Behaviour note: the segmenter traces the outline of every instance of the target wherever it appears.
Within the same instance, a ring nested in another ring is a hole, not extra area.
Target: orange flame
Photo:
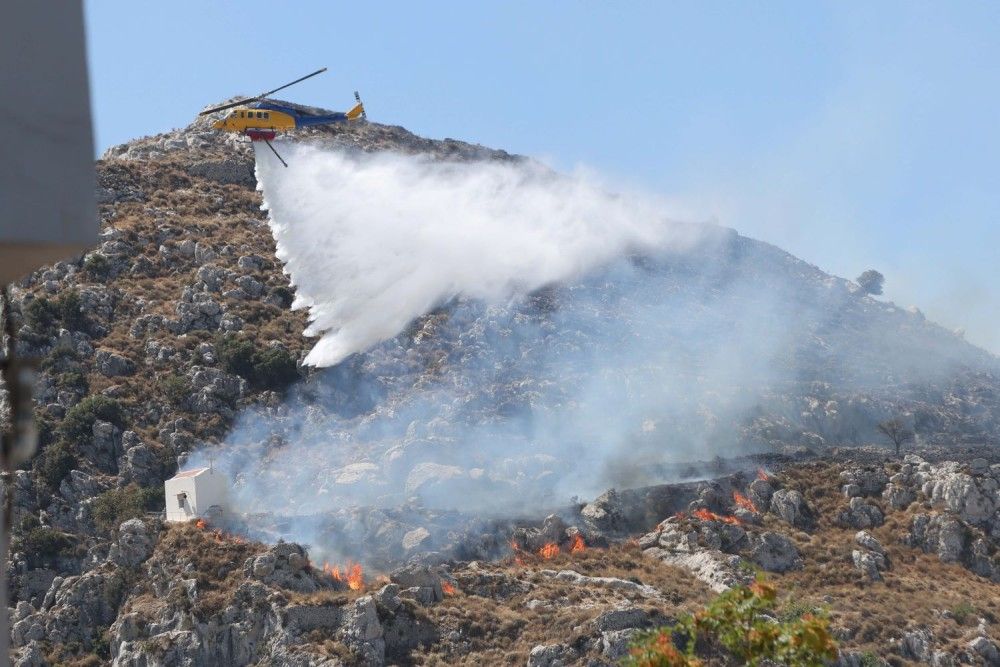
[[[539,550],[538,554],[544,559],[551,559],[555,557],[559,554],[560,550],[558,544],[554,543],[547,543]]]
[[[757,468],[757,479],[764,481],[768,481],[770,478],[766,471],[762,468]]]
[[[740,520],[735,517],[720,515],[703,508],[692,511],[692,515],[697,518],[704,521],[717,521],[733,525],[741,525]]]
[[[733,494],[733,498],[734,502],[737,506],[747,510],[756,514],[758,510],[753,502],[749,498],[738,491],[734,489]]]
[[[456,587],[451,584],[451,583],[446,581],[442,581],[442,589],[445,595],[454,595],[456,592]]]
[[[348,585],[350,589],[356,591],[361,590],[364,586],[364,580],[362,567],[358,564],[355,564],[350,567],[350,570],[347,576]]]
[[[202,530],[206,528],[207,524],[205,520],[203,519],[198,519],[195,525],[197,529]]]
[[[523,552],[520,547],[516,540],[512,539],[509,545],[514,553],[514,561],[517,565],[522,566],[524,565]]]
[[[584,540],[580,534],[576,534],[572,537],[569,551],[572,554],[582,552],[586,549],[586,546]]]
[[[361,590],[364,586],[364,579],[362,565],[348,562],[345,566],[342,572],[339,566],[335,565],[331,566],[328,562],[323,564],[323,572],[327,574],[337,581],[346,583],[350,589],[356,591]]]

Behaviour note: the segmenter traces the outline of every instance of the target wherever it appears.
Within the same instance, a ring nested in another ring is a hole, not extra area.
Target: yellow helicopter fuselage
[[[281,132],[296,128],[296,119],[292,115],[276,110],[266,110],[251,108],[235,108],[226,117],[213,123],[213,128],[224,131],[244,133],[248,130],[254,129],[269,130]]]

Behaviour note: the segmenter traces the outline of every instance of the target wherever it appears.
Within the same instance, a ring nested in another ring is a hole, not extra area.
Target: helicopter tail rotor
[[[367,117],[365,110],[358,91],[354,91],[354,96],[356,100],[356,105],[346,113],[347,119],[353,121],[359,118],[366,121]]]

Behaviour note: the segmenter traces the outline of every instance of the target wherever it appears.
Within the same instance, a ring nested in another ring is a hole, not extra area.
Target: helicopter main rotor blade
[[[254,97],[242,99],[235,102],[229,103],[208,109],[199,113],[199,115],[205,115],[224,110],[250,102],[256,101],[264,98],[274,93],[289,87],[328,70],[325,67],[318,70],[293,81],[277,88],[260,94]]]
[[[247,98],[215,107],[200,112],[199,115],[205,115],[224,110],[250,102],[255,101],[260,98],[255,97],[251,98]]]
[[[256,99],[260,99],[291,86],[317,75],[327,71],[326,66],[316,71],[277,88],[260,94]]]

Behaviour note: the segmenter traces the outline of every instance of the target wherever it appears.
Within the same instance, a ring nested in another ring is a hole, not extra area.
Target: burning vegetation
[[[335,581],[346,585],[351,591],[362,591],[365,587],[365,580],[362,566],[360,564],[348,562],[342,569],[337,565],[323,564],[322,571],[329,576]]]

